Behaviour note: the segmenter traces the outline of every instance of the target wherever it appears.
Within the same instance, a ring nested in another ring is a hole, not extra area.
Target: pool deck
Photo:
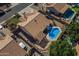
[[[54,20],[55,26],[56,26],[61,28],[62,32],[58,38],[57,40],[61,40],[60,39],[65,31],[66,31],[65,24],[63,24],[60,22],[54,19],[53,18],[53,22],[51,19],[50,21],[53,26],[54,24],[53,23]],[[55,43],[53,40],[52,43]]]
[[[70,24],[75,16],[76,14],[76,12],[74,12],[74,14],[71,19],[69,19],[67,20],[61,17],[56,16],[52,14],[51,16],[53,16],[56,20],[61,22],[66,25],[66,24]]]
[[[60,31],[56,38],[55,39],[51,39],[48,34],[47,34],[46,38],[50,41],[56,41],[60,35],[61,35],[62,31],[60,27],[55,27],[57,26],[53,27],[54,28],[58,28]]]
[[[69,24],[71,23],[76,14],[76,12],[74,12],[73,16],[68,20],[62,19],[64,20],[61,19],[64,23]]]
[[[54,19],[53,20],[49,20],[52,25],[54,26],[60,27],[63,32],[65,29],[65,25],[58,21]],[[55,23],[55,25],[53,24]],[[54,20],[54,23],[53,22]]]

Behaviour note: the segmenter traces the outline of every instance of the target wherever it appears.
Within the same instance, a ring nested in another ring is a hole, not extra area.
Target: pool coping
[[[66,19],[66,20],[70,20],[68,19],[72,20],[76,14],[76,13],[73,9],[69,8],[75,13],[71,16],[73,17],[67,18]]]
[[[60,32],[57,36],[56,39],[56,40],[52,40],[50,39],[48,33],[46,37],[49,41],[56,41],[60,35],[62,32],[61,28],[56,26],[52,27],[55,28],[59,28]]]

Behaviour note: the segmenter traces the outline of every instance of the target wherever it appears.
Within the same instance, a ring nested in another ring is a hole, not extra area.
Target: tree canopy
[[[50,46],[50,51],[49,49],[50,56],[73,56],[77,55],[75,48],[72,47],[67,41],[68,40],[62,40],[64,41],[60,40],[57,40],[55,43]]]

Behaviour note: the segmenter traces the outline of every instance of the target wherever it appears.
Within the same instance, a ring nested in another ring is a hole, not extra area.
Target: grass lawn
[[[74,12],[79,12],[79,7],[76,6],[71,8],[74,10],[76,11]]]
[[[17,24],[19,21],[20,23],[19,18],[21,16],[17,15],[13,17],[5,22],[4,25],[6,25],[8,28],[9,29],[12,31],[16,30],[17,26]]]
[[[10,19],[7,21],[6,20],[7,25],[9,25],[13,24],[17,25],[18,22],[20,22],[19,19],[19,17],[15,16],[14,17]]]

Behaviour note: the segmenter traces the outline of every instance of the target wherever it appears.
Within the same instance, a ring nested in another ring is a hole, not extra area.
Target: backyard
[[[61,40],[57,40],[54,45],[53,43],[50,47],[50,48],[49,52],[51,56],[55,55],[59,56],[57,55],[62,56],[60,55],[64,56],[63,55],[67,56],[72,55],[77,55],[77,53],[75,47],[78,43],[79,45],[79,20],[78,22],[79,19],[76,18],[79,16],[78,14],[74,19],[71,24],[67,26],[66,32],[64,33],[60,39]]]

